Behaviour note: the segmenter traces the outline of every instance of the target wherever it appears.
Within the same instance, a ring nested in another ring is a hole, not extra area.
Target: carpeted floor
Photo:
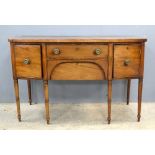
[[[47,125],[45,120],[44,105],[43,103],[31,105],[31,106],[27,103],[22,103],[21,106],[22,122],[18,122],[16,118],[16,107],[15,103],[10,103],[6,104],[0,104],[0,129],[3,130],[19,129],[20,130],[29,130],[33,129],[40,130],[44,130],[48,129],[53,130],[89,130],[118,129],[132,130],[147,129],[155,129],[155,103],[142,103],[142,115],[141,122],[137,122],[137,103],[130,103],[130,105],[126,105],[125,103],[112,103],[112,120],[110,125],[108,125],[106,120],[107,118],[107,104],[96,103],[66,104],[50,104],[51,125]]]

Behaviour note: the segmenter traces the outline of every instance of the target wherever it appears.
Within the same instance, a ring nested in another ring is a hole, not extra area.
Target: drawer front
[[[94,44],[96,45],[87,45],[89,44],[83,45],[76,45],[72,44],[68,45],[64,44],[65,45],[47,45],[47,55],[49,59],[94,59],[103,58],[107,58],[108,54],[108,45],[104,45],[98,44],[100,45]]]
[[[133,45],[115,45],[114,48],[114,78],[123,78],[138,77],[140,74],[140,68],[141,52],[141,45],[135,44]]]
[[[61,60],[56,60],[48,61],[48,79],[51,80],[102,80],[107,79],[107,73],[108,65],[107,61],[102,60],[104,59],[100,59],[98,60],[87,61],[83,61]]]
[[[15,53],[15,65],[16,75],[17,77],[30,78],[40,78],[42,77],[41,60],[41,50],[40,45],[15,45],[14,49]]]

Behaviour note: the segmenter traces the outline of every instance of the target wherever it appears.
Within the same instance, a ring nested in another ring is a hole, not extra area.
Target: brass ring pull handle
[[[58,55],[60,54],[60,50],[58,48],[54,48],[56,49],[53,49],[53,54]]]
[[[101,50],[97,48],[96,50],[95,48],[95,53],[96,55],[100,55],[101,54]]]
[[[131,61],[129,59],[125,59],[127,60],[124,60],[124,66],[128,66]]]
[[[25,58],[23,62],[23,64],[27,65],[31,63],[31,62],[29,58]]]

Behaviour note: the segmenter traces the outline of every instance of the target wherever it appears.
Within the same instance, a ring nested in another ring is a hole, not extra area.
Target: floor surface
[[[18,122],[16,116],[16,107],[15,103],[9,103],[5,104],[0,103],[0,130],[9,130],[13,129],[22,130],[52,130],[101,130],[105,129],[112,130],[114,129],[119,130],[121,129],[126,130],[155,129],[155,103],[142,103],[142,115],[141,122],[137,122],[137,103],[130,103],[130,105],[126,105],[125,103],[112,103],[112,120],[110,125],[107,124],[107,104],[96,103],[66,104],[50,104],[51,125],[47,125],[45,119],[45,113],[44,104],[42,103],[31,105],[27,103],[22,103],[21,106],[22,122]]]

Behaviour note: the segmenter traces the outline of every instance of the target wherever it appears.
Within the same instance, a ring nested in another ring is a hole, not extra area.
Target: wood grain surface
[[[46,118],[47,124],[50,124],[49,103],[48,80],[108,80],[108,90],[107,94],[108,100],[108,115],[107,119],[109,125],[111,121],[111,113],[112,91],[112,81],[116,79],[128,79],[127,94],[127,104],[129,104],[130,94],[130,87],[131,79],[134,78],[139,79],[138,86],[138,100],[137,115],[138,121],[140,121],[141,115],[142,89],[143,82],[144,64],[144,52],[145,44],[144,44],[147,40],[146,38],[128,37],[61,37],[39,36],[23,36],[21,37],[14,37],[9,39],[10,45],[12,65],[14,84],[16,100],[18,121],[21,121],[19,93],[18,79],[24,79],[28,80],[28,87],[29,101],[31,104],[31,88],[30,79],[43,79],[44,90]]]
[[[69,36],[19,36],[17,37],[10,37],[9,40],[11,42],[28,43],[27,42],[43,43],[44,42],[49,43],[53,42],[51,43],[61,43],[65,42],[66,43],[70,42],[71,44],[71,42],[78,43],[78,42],[82,43],[89,42],[93,43],[98,42],[105,42],[110,43],[108,42],[118,43],[120,42],[125,43],[129,43],[144,42],[148,40],[146,38],[130,37],[103,37],[91,36],[93,37],[89,36],[71,36],[73,37]]]
[[[70,44],[72,45],[60,44],[62,45],[47,45],[47,57],[50,59],[90,59],[107,58],[108,56],[108,45],[102,45],[98,44],[92,45],[94,44],[90,45],[85,44],[79,45],[74,45]],[[60,50],[60,54],[56,55],[53,51],[54,49],[58,49]],[[96,53],[95,54],[97,48],[98,49],[102,52],[98,55]]]
[[[114,74],[114,78],[121,78],[134,77],[138,77],[140,73],[140,68],[141,52],[141,44],[135,44],[131,45],[115,45],[114,48],[114,71],[113,69]],[[127,65],[125,65],[125,61],[129,61],[129,64]]]
[[[42,78],[41,60],[41,54],[40,45],[15,45],[14,49],[15,51],[15,59],[16,75],[17,77],[34,78]],[[23,63],[25,59],[29,59],[30,60],[30,64],[25,64]]]

